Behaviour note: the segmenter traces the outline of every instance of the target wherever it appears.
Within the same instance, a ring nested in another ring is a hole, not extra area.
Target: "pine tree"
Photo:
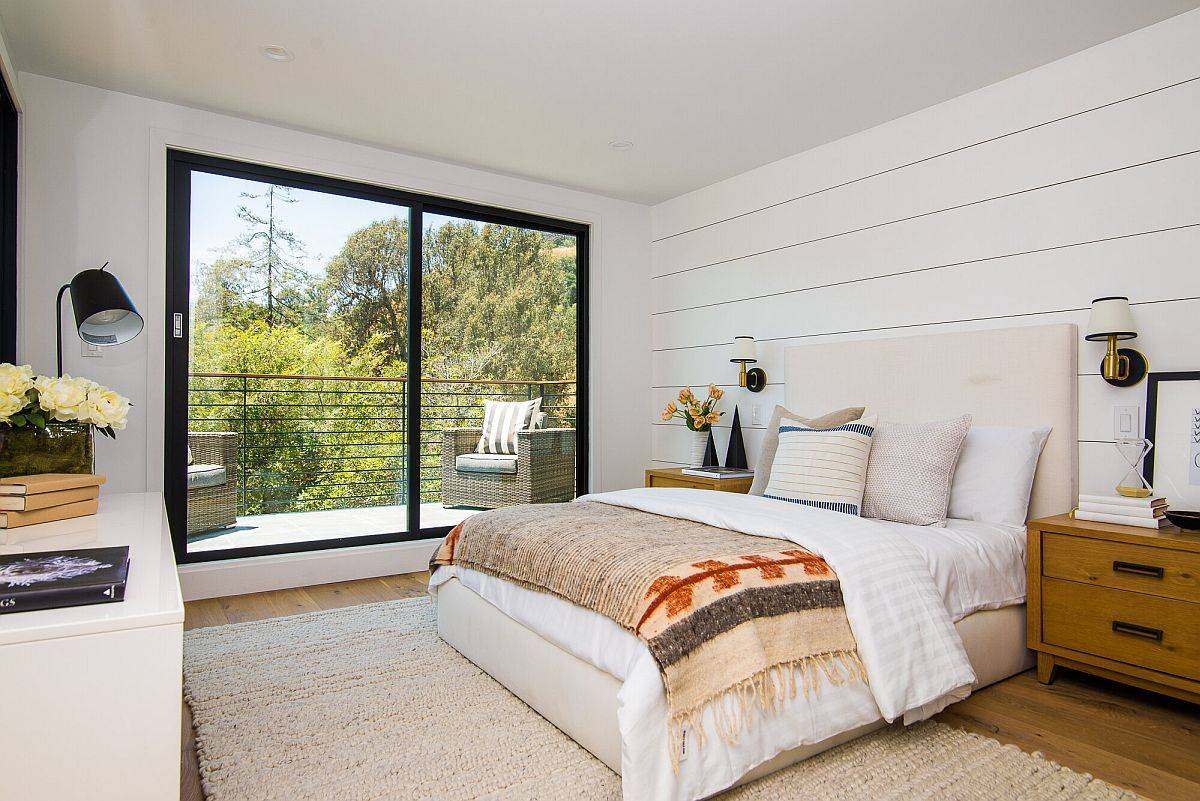
[[[314,312],[315,283],[299,262],[305,254],[303,242],[282,221],[282,207],[298,202],[291,187],[270,185],[261,193],[242,192],[240,196],[248,202],[238,205],[237,215],[246,225],[246,231],[235,240],[234,245],[241,248],[259,285],[249,289],[249,293],[260,298],[268,328],[283,324],[298,326],[308,322]]]

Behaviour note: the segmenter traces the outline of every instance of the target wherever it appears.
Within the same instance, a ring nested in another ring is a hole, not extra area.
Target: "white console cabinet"
[[[27,801],[166,801],[179,798],[183,605],[161,493],[102,494],[98,514],[89,521],[74,521],[69,534],[0,548],[0,553],[129,545],[131,559],[125,597],[123,602],[0,615],[0,798]]]

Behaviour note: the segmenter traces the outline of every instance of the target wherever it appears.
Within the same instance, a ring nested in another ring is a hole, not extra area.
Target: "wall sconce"
[[[144,323],[128,295],[116,277],[106,271],[107,261],[101,268],[85,270],[75,275],[71,282],[60,287],[56,301],[57,365],[58,375],[62,375],[62,319],[61,307],[64,294],[69,290],[78,334],[82,340],[92,345],[105,346],[121,344],[134,338],[142,331]]]
[[[1127,296],[1113,296],[1095,299],[1092,303],[1090,318],[1085,339],[1089,341],[1107,341],[1107,351],[1101,365],[1101,374],[1105,381],[1114,386],[1123,387],[1135,386],[1147,375],[1147,360],[1140,352],[1127,348],[1118,348],[1117,342],[1138,337]]]
[[[767,385],[767,374],[760,368],[747,369],[746,365],[756,363],[757,361],[755,339],[750,336],[739,336],[734,338],[731,362],[740,364],[739,386],[747,388],[750,392],[760,392]]]

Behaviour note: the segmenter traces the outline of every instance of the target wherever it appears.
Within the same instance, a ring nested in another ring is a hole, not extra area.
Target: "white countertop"
[[[124,545],[130,546],[130,563],[125,598],[120,602],[5,614],[0,615],[0,645],[152,626],[183,623],[184,612],[170,534],[161,493],[130,493],[105,495],[102,488],[98,513],[90,517],[44,524],[48,536],[16,545],[0,546],[1,554],[25,553],[61,549],[108,547]]]

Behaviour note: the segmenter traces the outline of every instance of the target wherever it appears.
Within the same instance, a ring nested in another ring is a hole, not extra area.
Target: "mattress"
[[[762,718],[736,746],[710,745],[686,754],[676,777],[649,743],[659,742],[666,712],[661,679],[644,643],[614,621],[555,596],[458,566],[438,569],[430,580],[433,590],[453,580],[438,614],[443,637],[618,772],[635,775],[643,796],[659,799],[696,799],[760,772],[765,757],[775,769],[882,725],[879,709],[866,685],[854,684],[791,701],[785,714]],[[945,529],[888,524],[922,555],[966,646],[981,683],[989,683],[1028,667],[1029,658],[1024,646],[1024,606],[1024,547],[1023,529],[970,521],[952,521]],[[985,612],[1007,608],[1007,614]]]

